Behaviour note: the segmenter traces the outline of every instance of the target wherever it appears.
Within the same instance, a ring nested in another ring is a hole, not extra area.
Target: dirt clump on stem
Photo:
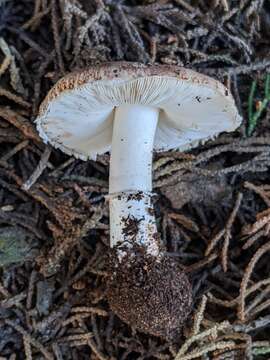
[[[110,269],[111,275],[108,282],[107,295],[111,308],[120,318],[131,326],[137,328],[146,333],[168,339],[176,339],[179,335],[182,326],[191,310],[192,299],[190,283],[186,275],[175,261],[169,257],[163,256],[159,258],[147,256],[143,253],[135,254],[129,250],[124,258],[119,261],[115,251],[110,257]]]

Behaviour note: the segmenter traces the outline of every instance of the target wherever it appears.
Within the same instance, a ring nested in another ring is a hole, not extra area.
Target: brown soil
[[[112,310],[124,321],[134,328],[144,332],[164,338],[176,340],[181,330],[181,328],[191,310],[192,299],[190,282],[187,277],[175,261],[167,257],[157,258],[146,256],[141,252],[136,254],[130,253],[119,262],[116,253],[111,254],[111,266],[110,270],[111,274],[108,284],[107,297]]]

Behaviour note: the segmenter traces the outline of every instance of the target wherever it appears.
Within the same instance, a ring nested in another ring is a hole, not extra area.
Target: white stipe
[[[143,192],[132,192],[128,193],[121,193],[109,196],[110,217],[110,247],[119,247],[119,254],[123,255],[126,249],[131,249],[137,246],[144,249],[147,255],[150,255],[156,257],[160,254],[160,246],[153,206],[151,194]]]

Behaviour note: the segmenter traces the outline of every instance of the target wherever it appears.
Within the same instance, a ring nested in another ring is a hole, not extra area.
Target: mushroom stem
[[[113,132],[111,152],[110,173],[110,179],[109,190],[110,194],[133,191],[141,191],[148,192],[152,190],[152,157],[154,140],[158,119],[159,112],[157,108],[140,105],[122,105],[115,109],[115,114],[113,128]]]
[[[143,247],[149,255],[157,256],[159,252],[159,244],[152,200],[152,157],[155,133],[158,120],[158,110],[152,107],[140,105],[122,105],[115,110],[115,113],[111,153],[109,190],[110,196],[110,223],[111,247],[122,245],[130,248],[136,245]]]

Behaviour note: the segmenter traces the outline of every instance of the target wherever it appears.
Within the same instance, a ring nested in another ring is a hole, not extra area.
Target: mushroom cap
[[[219,82],[214,79],[191,70],[176,66],[158,65],[145,65],[137,63],[119,62],[111,62],[91,67],[84,71],[71,73],[58,81],[50,91],[40,107],[39,115],[36,120],[38,131],[45,142],[51,143],[54,147],[59,148],[66,153],[82,159],[95,158],[97,154],[101,154],[110,150],[112,138],[114,109],[122,104],[138,104],[152,107],[156,107],[160,109],[157,129],[154,142],[154,150],[161,151],[178,148],[182,152],[225,131],[232,131],[240,125],[241,121],[233,98],[228,89]]]
[[[191,286],[185,273],[180,269],[178,264],[172,259],[164,256],[159,259],[148,256],[142,253],[134,255],[130,254],[119,262],[116,255],[111,255],[111,275],[107,284],[107,298],[111,308],[117,316],[132,327],[140,331],[170,340],[176,340],[180,334],[183,326],[191,310],[192,302],[192,295]]]

